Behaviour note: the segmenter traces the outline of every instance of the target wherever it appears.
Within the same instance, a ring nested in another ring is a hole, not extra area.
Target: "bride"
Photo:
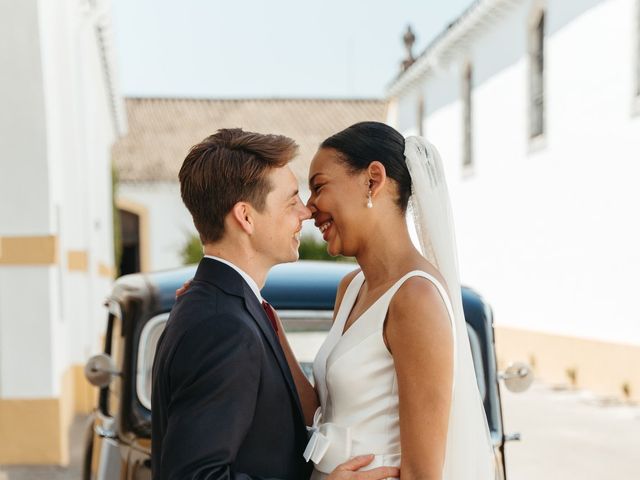
[[[314,362],[315,392],[310,384],[299,386],[307,416],[317,408],[305,457],[316,465],[311,479],[325,479],[335,469],[357,455],[374,454],[373,460],[361,470],[384,466],[400,467],[402,479],[488,480],[495,478],[494,458],[488,428],[476,382],[461,300],[453,225],[441,160],[435,148],[420,137],[405,138],[393,128],[378,122],[362,122],[337,133],[323,142],[310,165],[309,180],[311,195],[307,205],[332,255],[354,256],[361,268],[342,279],[337,294],[333,325]],[[415,247],[406,220],[407,208],[414,217],[420,249]]]

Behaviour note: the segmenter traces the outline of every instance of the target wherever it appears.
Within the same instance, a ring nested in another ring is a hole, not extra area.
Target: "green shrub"
[[[330,256],[327,251],[325,242],[318,241],[311,237],[307,236],[301,238],[299,250],[300,259],[310,260],[341,261],[353,262],[356,260],[352,257],[337,256],[335,257]],[[182,260],[185,265],[198,263],[203,256],[202,245],[197,235],[190,235],[187,241],[181,251]]]
[[[111,179],[112,201],[112,212],[113,234],[113,244],[115,276],[116,278],[120,276],[120,267],[122,256],[122,235],[121,228],[120,213],[116,203],[119,180],[118,172],[113,163],[111,164]]]
[[[315,240],[315,238],[308,236],[306,236],[301,238],[299,250],[299,259],[311,260],[340,261],[354,262],[356,260],[352,257],[345,257],[340,255],[333,257],[327,251],[327,247],[325,242]]]
[[[181,255],[182,259],[184,265],[187,265],[199,263],[203,256],[203,248],[199,236],[192,234],[188,239],[181,251]]]

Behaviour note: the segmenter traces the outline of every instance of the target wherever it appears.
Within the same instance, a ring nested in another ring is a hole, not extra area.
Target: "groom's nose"
[[[311,210],[309,209],[307,205],[302,204],[302,220],[307,220],[311,218],[312,214]]]
[[[310,211],[312,215],[315,209],[315,206],[312,201],[313,197],[312,195],[308,200],[306,204],[306,208],[310,210]]]

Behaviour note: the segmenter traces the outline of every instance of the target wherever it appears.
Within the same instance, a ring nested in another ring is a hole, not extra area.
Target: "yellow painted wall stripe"
[[[88,254],[86,250],[69,250],[67,253],[67,257],[68,267],[69,271],[82,272],[87,272],[89,263],[88,258]]]
[[[0,399],[0,435],[3,440],[0,444],[0,464],[4,465],[27,464],[54,464],[63,465],[68,462],[68,447],[61,433],[63,429],[62,422],[64,417],[61,406],[62,402],[59,398],[47,398],[45,399]]]
[[[58,240],[57,236],[51,235],[45,236],[10,236],[0,237],[0,265],[55,265],[58,261]]]
[[[100,276],[111,279],[115,278],[115,268],[106,264],[107,263],[99,262],[98,265],[98,272]]]
[[[74,412],[77,414],[88,414],[96,407],[98,398],[98,389],[89,383],[84,374],[84,365],[73,365],[71,369],[73,380],[74,402]]]
[[[0,399],[0,439],[4,439],[0,444],[0,465],[14,465],[18,464],[43,465],[53,464],[60,465],[67,465],[69,461],[69,430],[74,414],[88,414],[97,404],[98,389],[90,385],[84,376],[84,365],[71,365],[63,375],[61,384],[62,388],[60,397],[32,399]]]

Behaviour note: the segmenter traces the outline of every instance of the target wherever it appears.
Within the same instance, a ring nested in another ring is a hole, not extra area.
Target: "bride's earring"
[[[373,207],[371,190],[369,190],[368,193],[367,208],[371,209]]]

